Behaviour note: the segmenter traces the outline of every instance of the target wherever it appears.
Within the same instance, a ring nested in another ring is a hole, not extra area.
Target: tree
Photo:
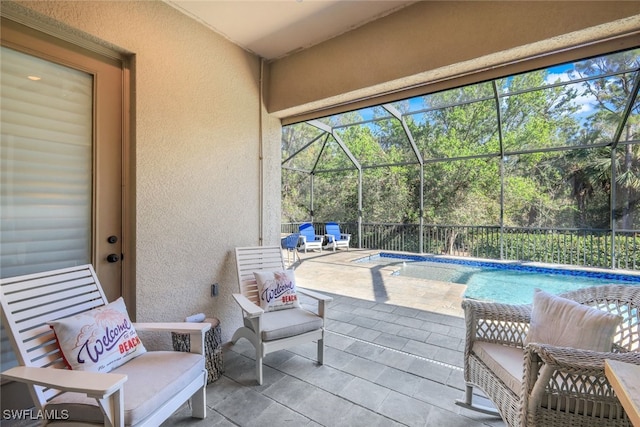
[[[584,159],[581,170],[580,183],[584,188],[605,187],[609,196],[610,190],[611,170],[615,171],[615,190],[619,205],[614,207],[614,218],[622,229],[631,229],[636,227],[636,208],[640,194],[640,162],[638,146],[630,141],[638,139],[638,125],[640,109],[636,94],[633,90],[640,66],[639,49],[591,59],[576,63],[575,67],[570,76],[576,78],[590,78],[582,83],[582,97],[589,98],[592,111],[584,120],[583,142],[587,143],[591,141],[601,141],[610,143],[614,148],[612,157],[610,150],[597,150],[588,158]],[[624,119],[623,115],[628,104],[635,96],[636,100],[630,115],[627,119],[618,140],[614,140],[619,136],[614,134]],[[582,207],[586,210],[590,209],[582,199]]]

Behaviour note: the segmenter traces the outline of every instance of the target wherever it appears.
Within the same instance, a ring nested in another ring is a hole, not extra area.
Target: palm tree
[[[576,64],[573,75],[578,78],[593,78],[582,83],[584,90],[581,96],[591,99],[595,112],[585,118],[582,144],[609,141],[613,154],[608,150],[595,150],[585,161],[582,169],[571,171],[576,190],[574,194],[580,207],[588,208],[584,204],[590,193],[583,190],[595,187],[609,187],[612,171],[615,177],[614,188],[618,201],[613,210],[615,219],[621,229],[633,229],[635,224],[635,208],[640,195],[640,147],[632,142],[638,138],[638,117],[640,106],[636,99],[637,91],[635,83],[638,78],[640,64],[639,57],[640,49],[603,57],[586,60]],[[630,102],[634,102],[631,112],[622,129],[619,125],[624,119]],[[609,194],[612,188],[607,188]]]

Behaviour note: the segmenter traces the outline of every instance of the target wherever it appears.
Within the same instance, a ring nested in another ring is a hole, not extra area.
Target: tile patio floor
[[[208,387],[207,398],[208,414],[205,420],[192,419],[188,408],[183,408],[166,421],[162,426],[367,426],[504,426],[501,419],[465,409],[455,405],[455,400],[463,397],[464,382],[462,372],[464,325],[460,303],[464,286],[389,275],[394,267],[351,262],[378,251],[342,251],[300,254],[301,260],[293,264],[298,285],[331,295],[335,300],[329,305],[324,366],[315,363],[315,344],[308,344],[271,354],[265,358],[263,386],[258,386],[254,378],[255,367],[252,347],[245,339],[224,351],[225,374]]]

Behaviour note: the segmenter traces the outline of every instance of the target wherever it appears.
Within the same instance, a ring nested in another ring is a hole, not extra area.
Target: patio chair
[[[514,305],[476,301],[467,299],[463,301],[466,324],[466,340],[464,356],[464,378],[467,384],[465,399],[456,403],[467,408],[500,415],[508,426],[632,426],[604,372],[604,359],[617,360],[640,365],[640,286],[606,285],[585,288],[563,294],[564,299],[553,297],[542,298],[543,294],[537,292],[532,305]],[[479,387],[495,405],[497,412],[491,408],[476,406],[473,401],[473,386]],[[554,334],[581,345],[562,346],[542,342],[558,340]],[[575,323],[568,314],[571,310],[583,317]],[[599,310],[589,310],[584,307],[592,307]],[[539,316],[546,310],[547,315]]]
[[[295,287],[292,270],[285,270],[282,249],[277,246],[235,248],[236,262],[240,293],[233,295],[243,312],[244,325],[235,332],[231,340],[233,345],[241,338],[247,339],[255,347],[256,376],[259,385],[263,383],[263,358],[270,353],[317,340],[317,362],[323,365],[324,355],[324,334],[326,307],[332,298],[313,291]],[[304,309],[298,302],[296,293],[306,295],[317,302],[314,312]],[[260,295],[269,294],[269,289],[282,288],[294,289],[281,298],[269,301]],[[276,277],[287,277],[286,283],[279,281]],[[285,298],[289,306],[279,305]]]
[[[298,250],[298,246],[300,239],[300,233],[293,233],[281,239],[281,248],[287,251],[287,261],[289,265],[291,265],[290,260],[290,254],[293,253],[294,259],[294,263],[299,259]]]
[[[210,328],[210,324],[186,323],[130,323],[124,301],[120,298],[109,305],[92,265],[74,267],[0,280],[2,318],[20,366],[14,367],[1,373],[2,379],[21,382],[27,385],[38,414],[57,416],[56,423],[63,422],[75,425],[93,423],[119,427],[125,425],[158,426],[191,398],[193,418],[206,418],[205,390],[207,375],[203,353],[205,332]],[[140,330],[157,331],[170,331],[190,334],[191,352],[159,351],[146,351],[135,332]],[[115,339],[113,351],[108,350]]]
[[[325,232],[326,242],[323,248],[326,249],[330,248],[334,251],[339,248],[345,248],[349,249],[351,234],[341,233],[340,227],[337,223],[333,222],[327,222],[325,226]]]
[[[313,225],[310,223],[304,223],[299,226],[299,228],[301,239],[300,249],[303,249],[305,253],[309,250],[313,250],[318,249],[322,251],[324,236],[320,235],[316,235]]]

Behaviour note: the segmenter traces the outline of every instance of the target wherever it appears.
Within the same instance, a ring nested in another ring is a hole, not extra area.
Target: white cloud
[[[577,113],[579,115],[584,116],[593,112],[596,108],[597,103],[595,97],[591,94],[584,94],[584,83],[577,83],[572,85],[576,90],[577,88],[578,95],[572,102],[580,108]],[[560,82],[569,82],[572,80],[567,72],[563,72],[559,73],[550,73],[546,76],[545,81],[546,84],[554,84]]]
[[[564,73],[550,73],[546,75],[545,82],[547,84],[551,84],[558,83],[558,81],[563,82],[568,82],[571,80],[567,72]]]
[[[580,110],[579,110],[578,114],[585,114],[593,112],[596,108],[595,109],[595,105],[597,105],[597,101],[594,95],[590,94],[585,95],[580,95],[572,101],[576,104],[580,106]]]

